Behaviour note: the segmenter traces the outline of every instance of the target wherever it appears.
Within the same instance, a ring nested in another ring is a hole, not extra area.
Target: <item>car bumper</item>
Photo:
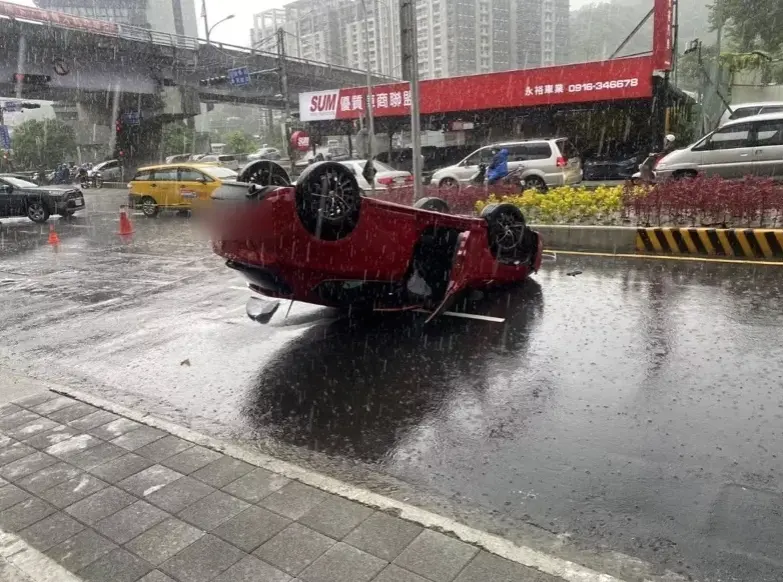
[[[52,212],[54,214],[69,214],[81,211],[85,208],[85,203],[83,197],[80,195],[69,198],[66,200],[59,200],[54,202]]]

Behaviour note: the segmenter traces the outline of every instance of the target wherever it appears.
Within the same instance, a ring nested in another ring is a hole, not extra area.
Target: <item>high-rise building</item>
[[[420,78],[435,78],[560,64],[567,62],[569,0],[418,0],[416,5],[418,61]],[[332,64],[364,69],[369,65],[373,73],[396,77],[401,75],[399,13],[399,0],[365,0],[367,8],[366,29],[362,0],[297,0],[278,10],[272,10],[256,15],[252,39],[268,38],[280,26],[286,30],[287,52],[295,56]]]
[[[192,37],[198,37],[197,20],[194,0],[36,0],[36,4],[41,8],[70,14],[83,17],[104,20],[151,29],[156,31]]]

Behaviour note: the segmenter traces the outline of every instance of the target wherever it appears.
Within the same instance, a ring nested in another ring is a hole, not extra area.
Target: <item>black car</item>
[[[84,200],[82,192],[77,188],[49,186],[39,186],[32,182],[10,175],[0,175],[0,218],[9,217],[26,216],[35,222],[45,222],[51,215],[56,214],[67,217],[84,208]]]

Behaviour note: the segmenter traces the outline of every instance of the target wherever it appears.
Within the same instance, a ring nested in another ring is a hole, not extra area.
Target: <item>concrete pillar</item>
[[[112,95],[112,102],[110,123],[109,124],[111,128],[109,140],[109,155],[114,155],[117,143],[117,137],[115,127],[115,123],[119,116],[119,109],[121,93],[120,83],[118,80],[114,87]]]

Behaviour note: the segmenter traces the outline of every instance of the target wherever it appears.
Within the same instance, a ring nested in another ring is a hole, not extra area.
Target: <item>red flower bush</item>
[[[649,187],[626,187],[623,198],[623,202],[626,215],[640,225],[649,226],[670,225],[728,227],[783,227],[783,184],[767,178],[749,177],[734,181],[715,177],[700,177],[692,179],[671,180]]]

